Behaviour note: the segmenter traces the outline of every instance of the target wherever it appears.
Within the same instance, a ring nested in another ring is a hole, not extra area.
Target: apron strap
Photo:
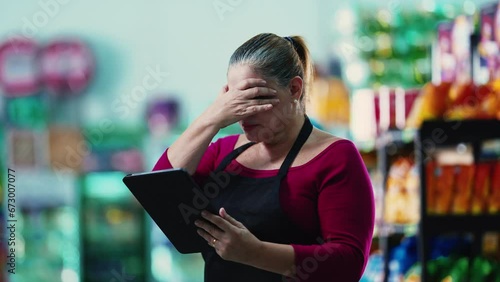
[[[300,131],[298,136],[289,152],[286,157],[279,170],[278,176],[282,177],[286,175],[290,166],[295,158],[299,152],[301,148],[308,138],[312,131],[313,127],[308,117],[306,115],[305,120],[303,125]],[[217,167],[215,171],[216,172],[222,171],[228,164],[240,154],[244,151],[251,146],[255,144],[255,142],[249,142],[235,149],[225,157]]]
[[[218,166],[215,171],[216,172],[222,171],[228,164],[240,154],[244,151],[251,146],[255,144],[255,142],[249,142],[235,149],[226,156],[221,162]]]
[[[298,154],[301,148],[308,138],[311,133],[313,128],[312,124],[307,116],[305,116],[305,120],[303,125],[300,131],[298,136],[289,152],[286,157],[279,170],[278,176],[283,177],[288,173],[288,170],[292,164],[295,158]]]

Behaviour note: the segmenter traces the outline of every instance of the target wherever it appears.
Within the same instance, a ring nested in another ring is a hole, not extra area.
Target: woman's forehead
[[[261,75],[254,71],[254,69],[247,64],[238,64],[230,67],[228,71],[227,77],[229,86],[234,85],[245,79],[252,78],[264,79]]]

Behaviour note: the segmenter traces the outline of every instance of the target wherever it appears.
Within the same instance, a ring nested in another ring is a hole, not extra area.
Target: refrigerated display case
[[[159,282],[182,281],[190,282],[203,281],[204,262],[200,254],[182,254],[177,251],[153,220],[146,213],[146,224],[149,235],[147,240],[148,244],[148,252],[151,262],[150,269],[151,277],[150,275],[151,282]],[[163,135],[156,135],[152,134],[144,138],[142,147],[145,155],[146,170],[151,170],[158,159],[168,146],[174,142],[181,134],[182,130],[173,130]],[[214,137],[214,140],[225,135],[236,133],[238,129],[234,127],[227,129]]]
[[[110,281],[147,281],[149,265],[149,259],[147,247],[147,240],[146,219],[144,210],[131,194],[122,182],[125,172],[109,171],[107,172],[91,172],[81,176],[80,182],[81,198],[81,207],[80,214],[81,222],[82,280],[87,282]]]
[[[9,274],[8,282],[50,281],[71,282],[80,281],[80,254],[78,208],[78,196],[76,192],[76,176],[71,174],[58,174],[52,171],[44,170],[27,170],[15,169],[16,193],[15,197],[16,205],[14,216],[16,227],[15,236],[16,274]]]
[[[188,282],[203,281],[204,263],[200,253],[192,254],[183,254],[179,253],[166,237],[155,223],[148,217],[148,222],[150,233],[150,251],[149,251],[151,258],[151,282],[159,282],[182,281]]]

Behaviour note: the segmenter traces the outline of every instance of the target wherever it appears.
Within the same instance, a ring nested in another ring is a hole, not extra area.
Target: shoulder
[[[214,138],[214,139],[210,144],[207,150],[210,153],[217,155],[226,155],[234,149],[235,145],[238,141],[239,135],[235,134],[237,135],[230,135],[217,138]]]
[[[314,129],[310,139],[306,144],[308,149],[314,151],[317,155],[330,154],[342,154],[347,155],[358,154],[358,150],[352,141],[342,138],[335,136],[331,134],[318,129]]]
[[[217,138],[213,141],[211,142],[210,146],[229,147],[233,147],[231,148],[232,150],[234,146],[237,142],[239,138],[239,135],[237,134],[233,134],[235,135],[230,135]]]
[[[340,173],[345,173],[349,171],[357,171],[364,168],[364,164],[358,149],[354,143],[350,140],[334,136],[328,133],[319,130],[310,138],[314,139],[308,143],[308,150],[312,156],[310,164],[312,164],[323,173],[329,175],[334,175]]]
[[[327,145],[325,149],[320,152],[314,160],[315,176],[318,181],[318,192],[322,192],[326,188],[333,189],[339,191],[345,190],[360,191],[360,189],[371,188],[371,182],[367,170],[360,153],[357,147],[351,140],[339,138],[335,138],[325,140]]]

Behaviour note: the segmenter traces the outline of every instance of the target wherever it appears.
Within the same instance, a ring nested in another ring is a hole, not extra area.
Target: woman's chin
[[[257,134],[253,133],[255,132],[248,131],[244,131],[244,136],[245,134],[246,139],[252,142],[259,142]]]
[[[246,139],[252,142],[259,143],[257,142],[271,143],[274,138],[274,135],[269,132],[267,131],[269,130],[244,130],[244,132]]]

